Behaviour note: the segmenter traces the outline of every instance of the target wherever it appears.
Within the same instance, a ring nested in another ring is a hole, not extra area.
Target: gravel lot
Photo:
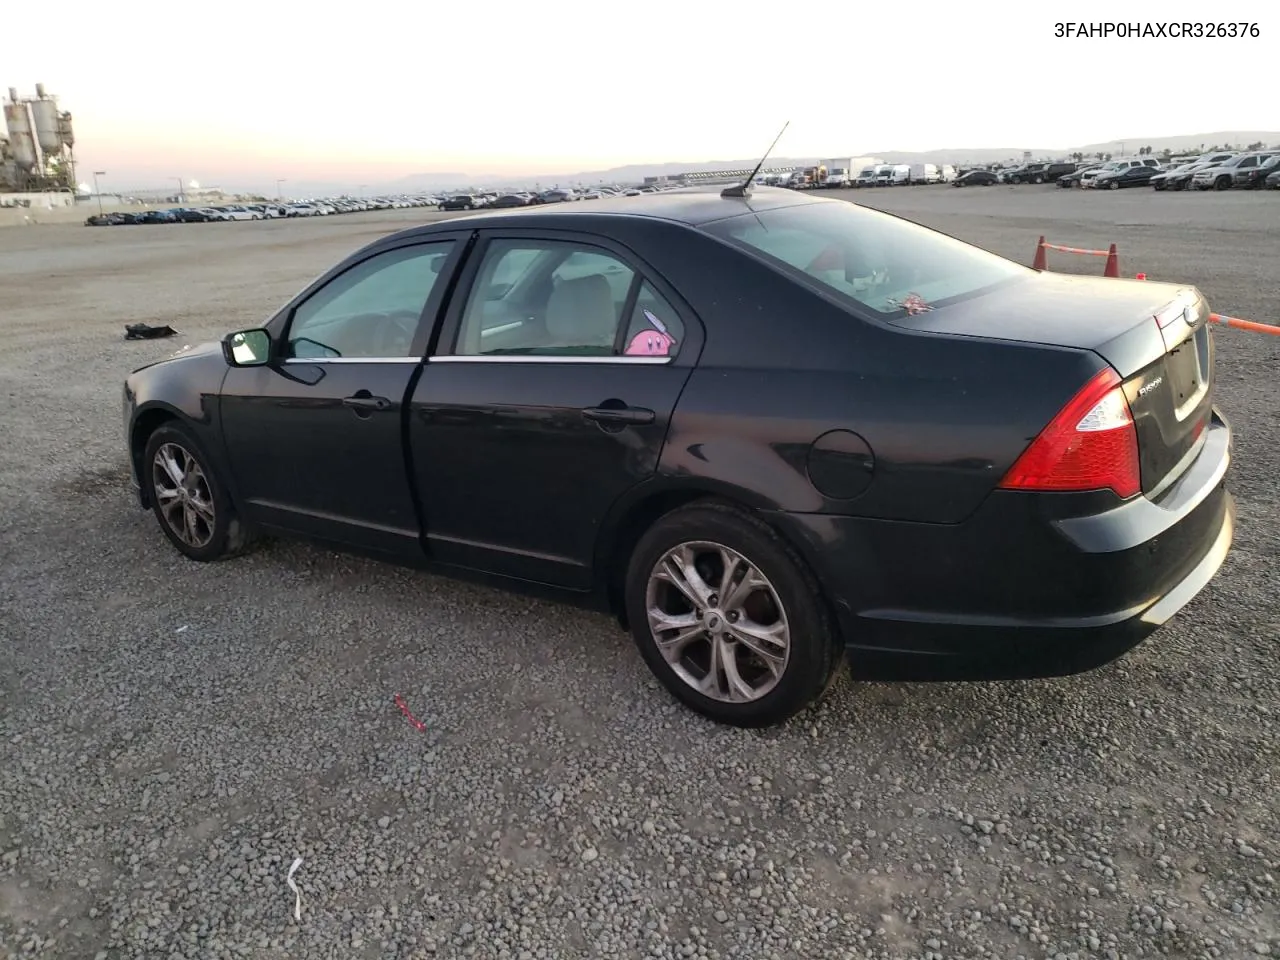
[[[120,432],[120,379],[135,365],[260,319],[338,257],[378,235],[436,214],[397,211],[294,222],[131,227],[38,226],[0,230],[0,387],[7,399],[0,471],[0,955],[84,958],[373,957],[1087,958],[1280,956],[1277,614],[1279,339],[1220,330],[1219,399],[1237,429],[1238,540],[1222,576],[1164,631],[1119,663],[1079,678],[1032,683],[910,686],[844,681],[829,702],[785,728],[761,733],[716,728],[675,705],[651,679],[628,639],[606,618],[282,542],[235,562],[203,566],[182,561],[129,496]],[[1093,247],[1118,242],[1123,272],[1198,282],[1221,313],[1280,321],[1280,194],[1103,194],[1028,188],[872,190],[855,195],[1029,263],[1036,239]],[[183,336],[160,342],[122,342],[124,324],[171,321]],[[1101,260],[1051,254],[1051,267],[1101,273]],[[300,856],[301,921],[284,876]],[[419,733],[391,702],[400,691],[427,728]]]

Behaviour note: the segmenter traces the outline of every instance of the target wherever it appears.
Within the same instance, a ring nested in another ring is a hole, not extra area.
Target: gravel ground
[[[119,422],[121,377],[139,363],[258,320],[348,249],[425,216],[418,210],[298,222],[111,228],[44,226],[0,230],[0,387],[8,399],[0,455],[0,684],[0,956],[91,958],[369,957],[1088,958],[1280,956],[1277,616],[1279,339],[1220,330],[1220,400],[1237,429],[1238,542],[1219,579],[1166,629],[1120,662],[1082,677],[1033,683],[899,685],[844,681],[829,701],[786,727],[761,733],[716,728],[674,704],[651,679],[628,640],[606,618],[293,544],[275,544],[234,563],[184,563],[129,498]],[[1221,312],[1280,321],[1278,195],[1093,194],[1030,188],[873,190],[859,196],[1028,263],[1038,234],[1068,245],[1119,244],[1123,271],[1198,282]],[[125,322],[173,322],[177,341],[122,342]],[[1051,265],[1101,272],[1101,262],[1051,255]],[[285,875],[300,857],[301,920]],[[398,691],[426,726],[417,731],[391,702]]]

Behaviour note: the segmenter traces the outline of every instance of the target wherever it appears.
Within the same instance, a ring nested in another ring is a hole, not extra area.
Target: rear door
[[[702,328],[675,291],[628,250],[600,237],[570,233],[511,230],[483,232],[448,309],[438,352],[430,358],[412,396],[409,425],[412,470],[425,508],[429,553],[437,561],[574,589],[589,589],[598,532],[617,498],[655,473],[671,415],[702,345]]]
[[[219,406],[228,459],[239,496],[249,521],[404,558],[422,556],[421,527],[406,465],[404,443],[404,401],[421,367],[444,288],[464,243],[461,236],[436,237],[380,250],[324,282],[291,307],[272,365],[231,368],[224,382]]]

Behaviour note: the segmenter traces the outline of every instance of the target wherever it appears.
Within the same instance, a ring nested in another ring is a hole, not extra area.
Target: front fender
[[[218,397],[228,369],[219,347],[215,350],[203,349],[184,354],[135,371],[126,379],[124,387],[124,418],[126,447],[134,483],[138,487],[141,505],[149,506],[143,492],[141,459],[151,432],[164,423],[177,419],[190,429],[213,462],[211,466],[226,483],[229,479],[218,416]]]

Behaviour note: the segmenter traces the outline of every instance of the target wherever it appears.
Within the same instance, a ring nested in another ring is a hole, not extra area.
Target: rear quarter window
[[[1031,274],[1029,269],[971,245],[898,218],[842,201],[829,201],[736,216],[704,225],[706,232],[762,257],[784,272],[884,317],[902,316],[908,298],[917,297],[930,307],[979,294],[996,285]]]

